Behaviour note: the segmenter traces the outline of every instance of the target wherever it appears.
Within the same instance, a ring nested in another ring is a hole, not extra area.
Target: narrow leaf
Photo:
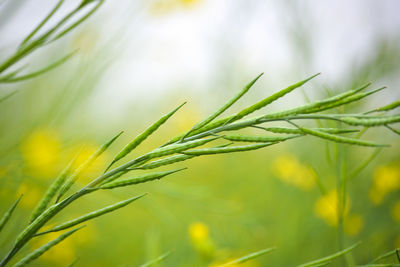
[[[172,252],[168,251],[170,252],[167,252],[160,256],[155,259],[141,265],[138,267],[149,267],[157,264],[163,261],[164,261],[164,259],[171,255]]]
[[[300,267],[310,267],[321,266],[317,264],[322,264],[328,262],[341,256],[351,251],[355,248],[361,244],[361,242],[357,242],[357,243],[345,249],[333,254],[323,258],[306,263],[299,266]]]

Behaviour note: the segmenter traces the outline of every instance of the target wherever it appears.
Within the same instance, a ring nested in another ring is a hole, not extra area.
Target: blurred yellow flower
[[[55,131],[48,129],[41,129],[33,132],[21,143],[21,148],[22,154],[27,165],[33,172],[39,176],[50,176],[54,174],[57,169],[56,163],[58,162],[60,154],[61,148],[61,143]]]
[[[96,160],[89,165],[83,169],[79,176],[79,180],[86,182],[92,179],[96,172],[103,171],[106,166],[108,158],[107,156],[107,152],[103,152],[103,154],[99,156]],[[76,158],[73,163],[72,169],[75,170],[77,169],[84,163],[99,149],[98,145],[92,143],[88,143],[78,147],[78,146],[73,150],[73,154],[77,154]],[[85,147],[82,149],[81,151],[81,147]]]
[[[393,207],[392,210],[392,216],[394,220],[394,221],[399,222],[400,222],[400,201],[397,201]]]
[[[74,50],[78,49],[80,54],[86,55],[90,53],[94,48],[98,39],[98,36],[96,32],[92,30],[85,30],[75,35],[75,37],[72,41],[71,45]]]
[[[192,8],[200,4],[203,0],[157,0],[151,5],[149,10],[150,14],[155,15],[163,15],[171,13],[180,9],[183,8],[187,9],[188,8]]]
[[[196,222],[189,225],[189,234],[192,244],[197,251],[200,255],[206,258],[213,258],[215,253],[215,247],[209,235],[209,231],[208,226],[201,222]]]
[[[338,223],[338,195],[336,190],[333,190],[328,193],[320,197],[315,204],[314,209],[315,214],[319,217],[325,221],[331,226],[336,227]],[[348,211],[350,206],[349,201],[347,201],[344,213],[346,215]]]
[[[394,165],[382,165],[378,167],[374,170],[373,179],[373,186],[370,191],[369,195],[371,202],[377,205],[382,203],[385,196],[389,193],[400,189],[400,168],[399,164]]]
[[[194,222],[196,223],[192,223],[189,227],[189,234],[191,238],[194,242],[203,242],[203,241],[208,239],[209,237],[209,230],[207,226],[203,223],[199,222]]]
[[[348,214],[344,219],[344,231],[347,235],[352,236],[356,236],[360,232],[363,227],[364,221],[360,214]]]
[[[273,169],[276,175],[283,181],[289,184],[291,184],[303,190],[308,190],[312,189],[315,185],[316,175],[315,171],[309,166],[300,163],[294,155],[287,154],[283,155],[277,157],[273,164]]]
[[[35,207],[41,198],[43,192],[35,186],[31,184],[23,183],[19,186],[19,187],[16,193],[16,197],[18,197],[23,194],[23,197],[22,197],[19,205],[23,208],[29,210]]]

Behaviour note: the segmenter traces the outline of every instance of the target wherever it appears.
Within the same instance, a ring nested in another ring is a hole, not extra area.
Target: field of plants
[[[227,266],[257,267],[262,266],[362,266],[379,267],[400,266],[400,21],[395,12],[400,6],[395,0],[316,3],[311,1],[171,0],[133,1],[85,0],[45,0],[41,6],[32,0],[20,1],[2,0],[0,7],[0,266]]]

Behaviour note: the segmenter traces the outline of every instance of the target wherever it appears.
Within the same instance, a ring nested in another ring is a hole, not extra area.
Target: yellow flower
[[[327,222],[330,226],[335,227],[337,226],[338,222],[338,195],[336,190],[331,191],[325,195],[319,198],[315,204],[314,209],[315,214],[322,219]],[[345,207],[344,214],[347,214],[350,205],[348,200]]]
[[[37,130],[32,133],[22,142],[21,146],[21,150],[25,161],[28,167],[32,169],[32,172],[40,176],[50,176],[54,174],[57,169],[56,163],[57,163],[60,155],[61,147],[61,143],[57,135],[53,130],[47,129],[40,129],[42,130]]]
[[[77,34],[73,40],[72,41],[71,45],[74,50],[79,48],[79,53],[81,53],[85,55],[89,54],[94,48],[98,39],[97,33],[92,30],[86,30]]]
[[[96,160],[89,165],[83,169],[79,176],[79,181],[87,182],[92,179],[96,172],[100,171],[106,168],[107,160],[107,153],[103,151],[103,154],[99,156]],[[92,143],[91,143],[78,147],[80,148],[73,149],[73,154],[78,153],[72,167],[73,171],[77,169],[89,159],[91,155],[93,155],[99,148],[99,146]],[[85,147],[80,151],[79,151],[81,147]]]
[[[197,6],[203,1],[201,0],[160,0],[156,1],[151,5],[149,10],[152,15],[163,15],[172,13],[173,11],[177,11],[182,8],[192,8]]]
[[[209,230],[207,226],[204,223],[198,222],[194,223],[192,223],[189,227],[189,234],[191,238],[194,242],[203,242],[203,241],[208,239],[209,237]]]
[[[189,234],[192,244],[197,251],[202,257],[210,259],[214,257],[215,251],[215,247],[209,235],[209,230],[207,226],[203,223],[201,222],[196,222],[189,225]]]
[[[358,235],[362,228],[364,223],[363,219],[360,215],[356,214],[350,214],[344,218],[344,231],[347,235],[352,236]]]
[[[400,222],[400,201],[397,201],[393,207],[392,210],[392,216],[393,218],[396,222]]]
[[[400,167],[397,165],[381,165],[374,170],[373,181],[373,186],[370,191],[369,195],[370,199],[373,203],[377,205],[382,203],[385,196],[389,193],[400,189]]]
[[[314,170],[309,166],[301,164],[298,160],[294,155],[288,155],[281,155],[274,161],[273,165],[273,169],[276,175],[283,181],[289,184],[291,184],[301,189],[306,191],[311,189],[315,186],[316,174]]]

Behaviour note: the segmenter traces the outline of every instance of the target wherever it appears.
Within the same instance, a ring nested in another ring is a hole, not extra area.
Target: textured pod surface
[[[318,73],[302,81],[296,83],[272,95],[264,99],[249,107],[244,109],[237,114],[234,119],[235,120],[241,119],[242,118],[262,108],[275,101],[303,85],[315,77],[321,74],[319,73]]]
[[[308,134],[328,140],[335,142],[348,144],[353,145],[365,146],[374,147],[384,147],[389,146],[384,144],[379,144],[368,141],[361,140],[353,138],[345,137],[340,136],[322,132],[320,131],[313,130],[306,128],[301,128],[301,129],[304,133]]]
[[[172,144],[164,147],[158,148],[147,154],[148,158],[154,158],[168,155],[181,152],[182,151],[192,148],[200,146],[220,138],[221,137],[214,137],[210,138],[191,141],[183,143],[176,144]]]
[[[344,117],[340,119],[343,122],[350,125],[359,126],[364,126],[369,127],[378,126],[400,122],[400,115],[394,115],[396,116],[377,118],[364,118],[348,117]]]
[[[34,260],[38,258],[47,251],[77,231],[84,227],[85,226],[82,226],[75,229],[69,231],[52,240],[36,250],[29,254],[14,265],[16,267],[20,267],[25,265],[28,264]]]
[[[196,130],[201,128],[209,123],[221,114],[230,107],[241,98],[244,94],[248,92],[249,90],[263,74],[262,72],[260,75],[259,75],[242,89],[238,94],[231,99],[223,106],[211,115],[204,120],[195,125],[187,134],[188,135],[192,132]]]
[[[239,146],[225,147],[205,148],[203,149],[195,149],[182,152],[183,154],[199,156],[202,155],[218,154],[227,153],[238,152],[254,150],[258,149],[275,144],[277,143],[275,142],[273,143],[267,143],[248,145]]]
[[[281,136],[259,136],[239,135],[225,135],[223,138],[230,141],[252,142],[259,142],[257,143],[264,142],[278,142],[283,141],[294,138],[299,137],[305,135],[303,134],[299,134],[301,135]]]
[[[102,189],[109,189],[119,187],[127,186],[135,184],[143,183],[151,181],[158,179],[160,179],[166,176],[185,169],[187,168],[180,168],[182,169],[170,170],[172,171],[157,172],[145,174],[134,177],[121,180],[119,180],[105,184],[100,187]]]
[[[7,223],[11,217],[15,209],[22,197],[22,194],[13,204],[4,214],[0,220],[0,233],[1,231]]]
[[[178,162],[184,161],[192,158],[196,156],[186,155],[175,155],[173,156],[151,162],[137,168],[138,169],[153,169],[158,167],[167,165],[172,164]]]
[[[267,131],[275,133],[294,134],[301,134],[302,132],[300,129],[296,128],[276,127],[270,127],[266,128],[261,128]],[[333,134],[338,134],[349,133],[358,132],[358,130],[354,129],[348,129],[330,128],[312,128],[310,129],[315,130]]]
[[[63,230],[71,227],[86,221],[103,215],[121,208],[127,205],[136,200],[137,200],[146,195],[146,193],[141,195],[140,195],[117,203],[98,210],[89,213],[72,220],[66,222],[56,226],[48,232],[53,232]]]
[[[133,140],[124,147],[115,157],[107,168],[108,169],[116,162],[121,159],[125,157],[127,155],[138,146],[153,133],[162,125],[173,115],[183,106],[186,102],[174,109],[174,110],[163,116],[158,120],[150,126],[143,132],[140,134]]]
[[[78,168],[62,185],[59,191],[59,193],[57,197],[57,201],[68,191],[79,177],[80,174],[85,170],[100,156],[108,149],[108,147],[124,132],[122,131],[105,143],[96,151],[81,165]]]

